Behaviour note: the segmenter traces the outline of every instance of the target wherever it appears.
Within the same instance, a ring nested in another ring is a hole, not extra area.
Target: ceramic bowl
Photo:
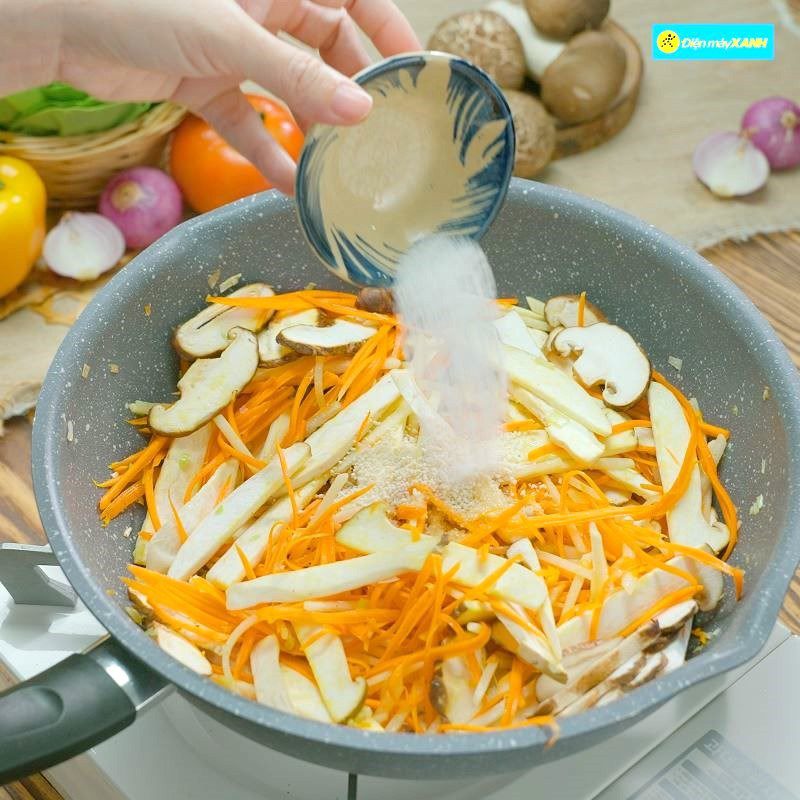
[[[428,52],[389,58],[362,71],[354,79],[372,95],[375,107],[365,121],[353,127],[315,126],[309,133],[299,161],[296,185],[297,208],[301,226],[314,252],[338,277],[358,285],[390,285],[399,259],[414,241],[428,234],[441,233],[480,238],[494,219],[506,195],[514,164],[515,142],[511,112],[501,90],[487,74],[465,60],[442,53]]]

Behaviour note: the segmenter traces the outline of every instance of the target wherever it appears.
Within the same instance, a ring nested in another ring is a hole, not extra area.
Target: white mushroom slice
[[[549,330],[549,326],[542,316],[535,312],[529,310],[522,307],[517,306],[513,308],[520,317],[528,328],[533,332],[538,332],[546,335]]]
[[[546,320],[551,328],[561,327],[570,328],[579,326],[579,315],[580,297],[576,295],[560,295],[550,298],[544,305],[544,315]],[[585,301],[584,306],[584,317],[583,326],[588,327],[607,320],[606,316],[592,303]]]
[[[228,335],[231,330],[238,327],[255,333],[262,329],[274,312],[270,310],[227,306],[211,302],[205,309],[177,328],[174,339],[174,345],[179,354],[190,360],[217,355],[227,348],[232,342]],[[274,294],[272,288],[263,283],[254,283],[232,292],[228,297],[268,297]]]
[[[245,578],[245,568],[242,562],[243,555],[251,566],[259,564],[266,554],[273,531],[292,520],[293,510],[290,498],[286,496],[279,499],[245,529],[226,552],[219,558],[206,575],[207,580],[224,589]],[[323,479],[319,478],[305,485],[295,492],[295,499],[300,511],[309,503],[323,483]]]
[[[659,492],[652,488],[648,488],[650,485],[646,478],[634,468],[628,467],[624,467],[620,468],[607,462],[606,459],[599,459],[597,467],[620,486],[646,500],[655,500],[661,496]]]
[[[377,333],[377,329],[343,319],[336,319],[329,325],[293,325],[285,328],[277,334],[277,343],[304,355],[345,355],[355,353],[363,343]]]
[[[176,384],[181,397],[171,405],[156,404],[151,410],[148,419],[149,427],[156,433],[174,437],[188,435],[208,422],[229,404],[252,378],[258,365],[258,356],[256,339],[253,333],[240,328],[232,331],[233,342],[216,358],[195,360]]]
[[[612,690],[627,688],[645,666],[648,660],[648,656],[642,653],[637,653],[616,669],[605,679],[576,699],[559,712],[559,716],[571,716],[593,707]]]
[[[239,462],[234,459],[229,459],[217,468],[211,477],[187,503],[176,505],[176,512],[187,535],[191,534],[208,515],[213,511],[220,493],[226,484],[231,485],[236,479],[239,469]],[[147,544],[146,551],[146,565],[148,569],[163,573],[167,572],[180,548],[182,541],[177,520],[171,510],[169,516],[162,521],[162,525]]]
[[[359,552],[373,553],[391,549],[414,541],[411,532],[393,525],[386,517],[384,504],[376,503],[362,510],[343,525],[336,536],[338,542]],[[443,572],[448,572],[458,564],[458,569],[453,578],[453,582],[470,587],[476,586],[504,565],[507,559],[490,553],[484,557],[475,549],[451,541],[441,550]],[[538,611],[548,595],[543,580],[529,569],[514,563],[494,584],[489,594],[500,599],[519,604],[533,611]],[[418,541],[436,544],[435,536],[421,535]]]
[[[605,451],[603,455],[612,456],[631,451],[636,449],[639,443],[634,429],[629,429],[618,433],[614,433],[604,440]],[[626,421],[628,419],[618,412],[610,408],[605,408],[605,413],[612,426]]]
[[[250,663],[257,702],[262,704],[289,713],[294,713],[295,709],[292,704],[284,681],[279,659],[280,649],[277,636],[271,635],[263,638],[254,646],[250,656]]]
[[[626,689],[631,690],[647,683],[662,674],[667,664],[667,658],[662,650],[657,652],[648,654],[643,665],[639,671],[627,685]]]
[[[711,521],[713,509],[713,494],[710,479],[704,470],[701,470],[701,482],[702,508],[704,516]],[[718,435],[717,437],[709,442],[708,446],[715,464],[718,466],[724,454],[727,444],[727,440],[722,435]]]
[[[517,643],[516,653],[520,658],[534,666],[557,682],[564,683],[567,679],[567,673],[557,657],[553,652],[547,640],[539,636],[534,632],[524,627],[507,615],[498,612],[497,618]],[[511,604],[512,610],[518,614],[521,610],[517,605]]]
[[[680,404],[671,391],[659,383],[652,382],[649,392],[649,402],[656,449],[656,456],[663,487],[667,491],[672,487],[678,475],[690,441],[690,428]],[[712,525],[703,512],[701,469],[698,463],[694,465],[688,487],[682,497],[667,515],[667,523],[670,541],[697,548],[708,546],[716,553],[728,544],[729,534],[726,527],[720,523]]]
[[[545,353],[545,348],[547,337],[547,333],[531,326],[527,326],[528,328],[529,335],[541,352]]]
[[[186,580],[197,572],[266,502],[284,487],[284,477],[277,455],[270,463],[239,486],[194,530],[180,548],[168,571],[168,576],[179,580]],[[286,449],[284,457],[289,474],[293,475],[310,456],[310,448],[304,443],[297,443]]]
[[[512,309],[493,322],[494,326],[502,343],[508,346],[522,350],[540,361],[546,361],[543,351],[520,315],[516,310]]]
[[[564,649],[562,655],[562,663],[566,669],[573,669],[578,666],[600,658],[612,650],[622,639],[618,637],[608,639],[598,639],[582,642]]]
[[[625,695],[625,691],[621,688],[614,688],[601,697],[596,703],[596,707],[603,707],[621,698]]]
[[[450,541],[442,550],[442,572],[448,572],[457,565],[458,569],[452,578],[453,582],[470,587],[475,587],[505,565],[508,560],[501,556],[490,554],[483,556],[476,549]],[[547,590],[543,580],[529,569],[518,564],[513,564],[493,585],[487,594],[512,603],[516,603],[535,612],[540,609],[547,595]]]
[[[592,463],[605,452],[605,445],[599,441],[595,435],[583,425],[555,408],[526,389],[519,386],[512,386],[510,391],[512,398],[523,406],[542,422],[549,437],[553,442],[566,450],[580,462],[588,464]]]
[[[155,623],[154,628],[156,641],[160,648],[185,666],[201,675],[208,676],[212,675],[212,668],[210,663],[199,648],[182,636],[171,629],[159,623]]]
[[[473,700],[473,691],[470,685],[470,673],[465,660],[460,657],[451,657],[442,661],[440,673],[435,675],[430,685],[430,696],[431,702],[435,709],[451,723],[462,724],[469,722],[475,714],[477,709]]]
[[[267,367],[274,367],[299,357],[297,352],[280,344],[277,339],[281,332],[288,327],[299,325],[318,325],[321,316],[318,309],[307,309],[275,320],[259,333],[257,338],[260,365]]]
[[[367,415],[373,420],[378,420],[386,409],[396,402],[400,395],[392,377],[394,372],[384,376],[370,389],[307,437],[306,442],[311,449],[311,456],[303,468],[293,479],[295,489],[327,473],[344,457],[354,444],[357,435]]]
[[[567,416],[580,423],[594,433],[603,436],[611,435],[611,425],[603,412],[602,406],[572,378],[566,375],[551,363],[541,363],[521,350],[505,346],[503,350],[505,367],[511,382],[525,389]]]
[[[661,630],[656,620],[651,620],[625,638],[615,647],[600,659],[582,665],[571,671],[566,685],[560,688],[537,706],[535,714],[558,714],[586,693],[603,681],[619,667],[639,654],[662,636]],[[544,680],[552,680],[543,675],[536,684],[537,696],[541,698],[540,685]]]
[[[661,651],[665,657],[666,662],[663,668],[663,673],[667,674],[685,663],[688,644],[691,634],[692,622],[690,619],[674,637],[666,647]]]
[[[692,619],[698,610],[698,605],[694,600],[690,599],[677,604],[657,614],[654,618],[658,623],[663,633],[670,636],[678,633],[684,626],[686,622]]]
[[[553,349],[563,356],[579,354],[573,365],[574,372],[587,387],[604,384],[603,399],[612,408],[625,409],[637,402],[644,395],[650,381],[651,365],[646,355],[630,334],[619,327],[605,322],[600,322],[590,326],[565,328],[553,340]]]
[[[265,603],[298,602],[334,595],[392,578],[409,571],[419,571],[436,544],[429,536],[426,541],[414,542],[396,548],[354,558],[292,571],[272,574],[231,585],[226,594],[228,610],[240,610]]]
[[[279,444],[283,439],[288,431],[291,417],[289,412],[284,412],[273,421],[269,428],[267,435],[263,444],[257,455],[258,459],[264,461],[268,461],[275,456]]]
[[[334,722],[343,722],[355,714],[361,706],[366,695],[367,685],[363,677],[352,680],[343,645],[339,637],[330,633],[325,633],[322,627],[310,625],[294,625],[295,631],[314,675],[322,698]],[[304,644],[310,641],[309,646]]]
[[[281,665],[281,671],[285,688],[294,712],[305,718],[329,723],[333,722],[317,686],[303,674],[290,667]]]
[[[526,301],[531,312],[539,316],[544,320],[544,311],[545,303],[537,298],[530,296],[526,296]]]

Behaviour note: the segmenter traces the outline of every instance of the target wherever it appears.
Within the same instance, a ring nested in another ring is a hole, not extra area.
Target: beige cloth
[[[645,76],[638,107],[628,127],[613,140],[589,152],[551,164],[542,179],[594,197],[631,212],[699,248],[727,238],[800,227],[800,170],[772,176],[766,188],[750,198],[721,201],[711,196],[691,175],[691,154],[696,144],[707,134],[722,129],[735,129],[746,106],[756,98],[782,93],[800,100],[800,29],[782,0],[726,0],[715,4],[686,0],[674,0],[669,4],[631,0],[612,0],[612,16],[638,39],[645,55]],[[96,287],[87,287],[77,294],[48,291],[48,285],[27,284],[22,296],[0,301],[0,434],[3,420],[32,408],[46,370],[68,327],[52,322],[54,313],[69,318],[86,303]],[[654,62],[649,58],[651,24],[662,22],[704,22],[775,22],[777,59],[773,62]],[[438,21],[453,13],[486,5],[472,0],[398,0],[425,42]],[[11,302],[24,307],[11,314]]]
[[[771,95],[785,95],[800,102],[800,28],[783,0],[728,0],[716,3],[681,0],[666,3],[638,0],[611,0],[611,16],[637,39],[644,53],[645,73],[638,105],[629,125],[614,139],[593,150],[552,163],[539,179],[583,193],[633,213],[700,250],[727,238],[746,238],[758,232],[770,232],[800,227],[800,169],[773,175],[764,189],[748,198],[721,200],[710,194],[692,175],[691,156],[696,145],[711,132],[737,129],[743,112],[752,101]],[[650,56],[650,25],[671,22],[755,22],[776,24],[776,58],[773,62],[653,61]],[[399,5],[411,19],[424,44],[436,24],[447,15],[487,5],[473,0],[399,0]]]

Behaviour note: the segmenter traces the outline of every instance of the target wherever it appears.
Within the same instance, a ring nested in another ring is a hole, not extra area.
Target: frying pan
[[[658,369],[669,372],[668,356],[683,358],[683,371],[670,373],[684,391],[699,398],[709,419],[731,428],[733,443],[724,460],[723,477],[745,520],[732,562],[746,569],[746,595],[739,604],[729,594],[706,625],[712,640],[682,668],[604,707],[563,720],[555,746],[545,747],[549,732],[535,728],[488,734],[420,736],[371,732],[310,721],[244,700],[190,671],[158,648],[125,614],[124,577],[133,544],[121,531],[142,522],[139,507],[102,529],[95,510],[99,494],[90,481],[106,474],[106,465],[140,445],[138,435],[125,422],[125,403],[136,399],[165,400],[174,389],[177,361],[170,344],[172,329],[203,306],[209,274],[220,268],[223,276],[242,272],[242,281],[267,280],[278,290],[296,289],[312,282],[328,288],[338,283],[312,256],[297,225],[292,202],[274,193],[259,194],[183,224],[136,258],[99,293],[68,334],[51,367],[37,407],[33,446],[34,485],[44,526],[63,571],[86,605],[109,632],[109,638],[87,653],[72,656],[50,670],[0,696],[0,783],[55,764],[114,734],[170,687],[230,728],[279,751],[339,770],[389,777],[439,778],[516,771],[572,754],[614,734],[687,687],[735,667],[756,654],[770,632],[800,552],[800,390],[796,371],[774,332],[739,290],[698,255],[643,222],[593,201],[556,188],[517,180],[484,244],[502,296],[531,294],[540,297],[582,290],[642,343]],[[765,505],[756,517],[746,511],[759,493]],[[73,422],[74,442],[66,441],[66,421]],[[80,377],[84,363],[92,367],[87,380]]]

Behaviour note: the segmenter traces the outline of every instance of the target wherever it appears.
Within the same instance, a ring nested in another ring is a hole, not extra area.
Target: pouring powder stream
[[[441,463],[448,470],[448,480],[462,481],[492,473],[499,464],[499,439],[506,402],[506,379],[502,367],[500,345],[493,321],[497,317],[495,280],[488,261],[480,246],[471,240],[438,235],[424,239],[412,247],[399,263],[394,291],[397,307],[406,329],[405,350],[411,376],[418,390],[414,410],[420,422],[420,440],[424,459],[431,463]]]

